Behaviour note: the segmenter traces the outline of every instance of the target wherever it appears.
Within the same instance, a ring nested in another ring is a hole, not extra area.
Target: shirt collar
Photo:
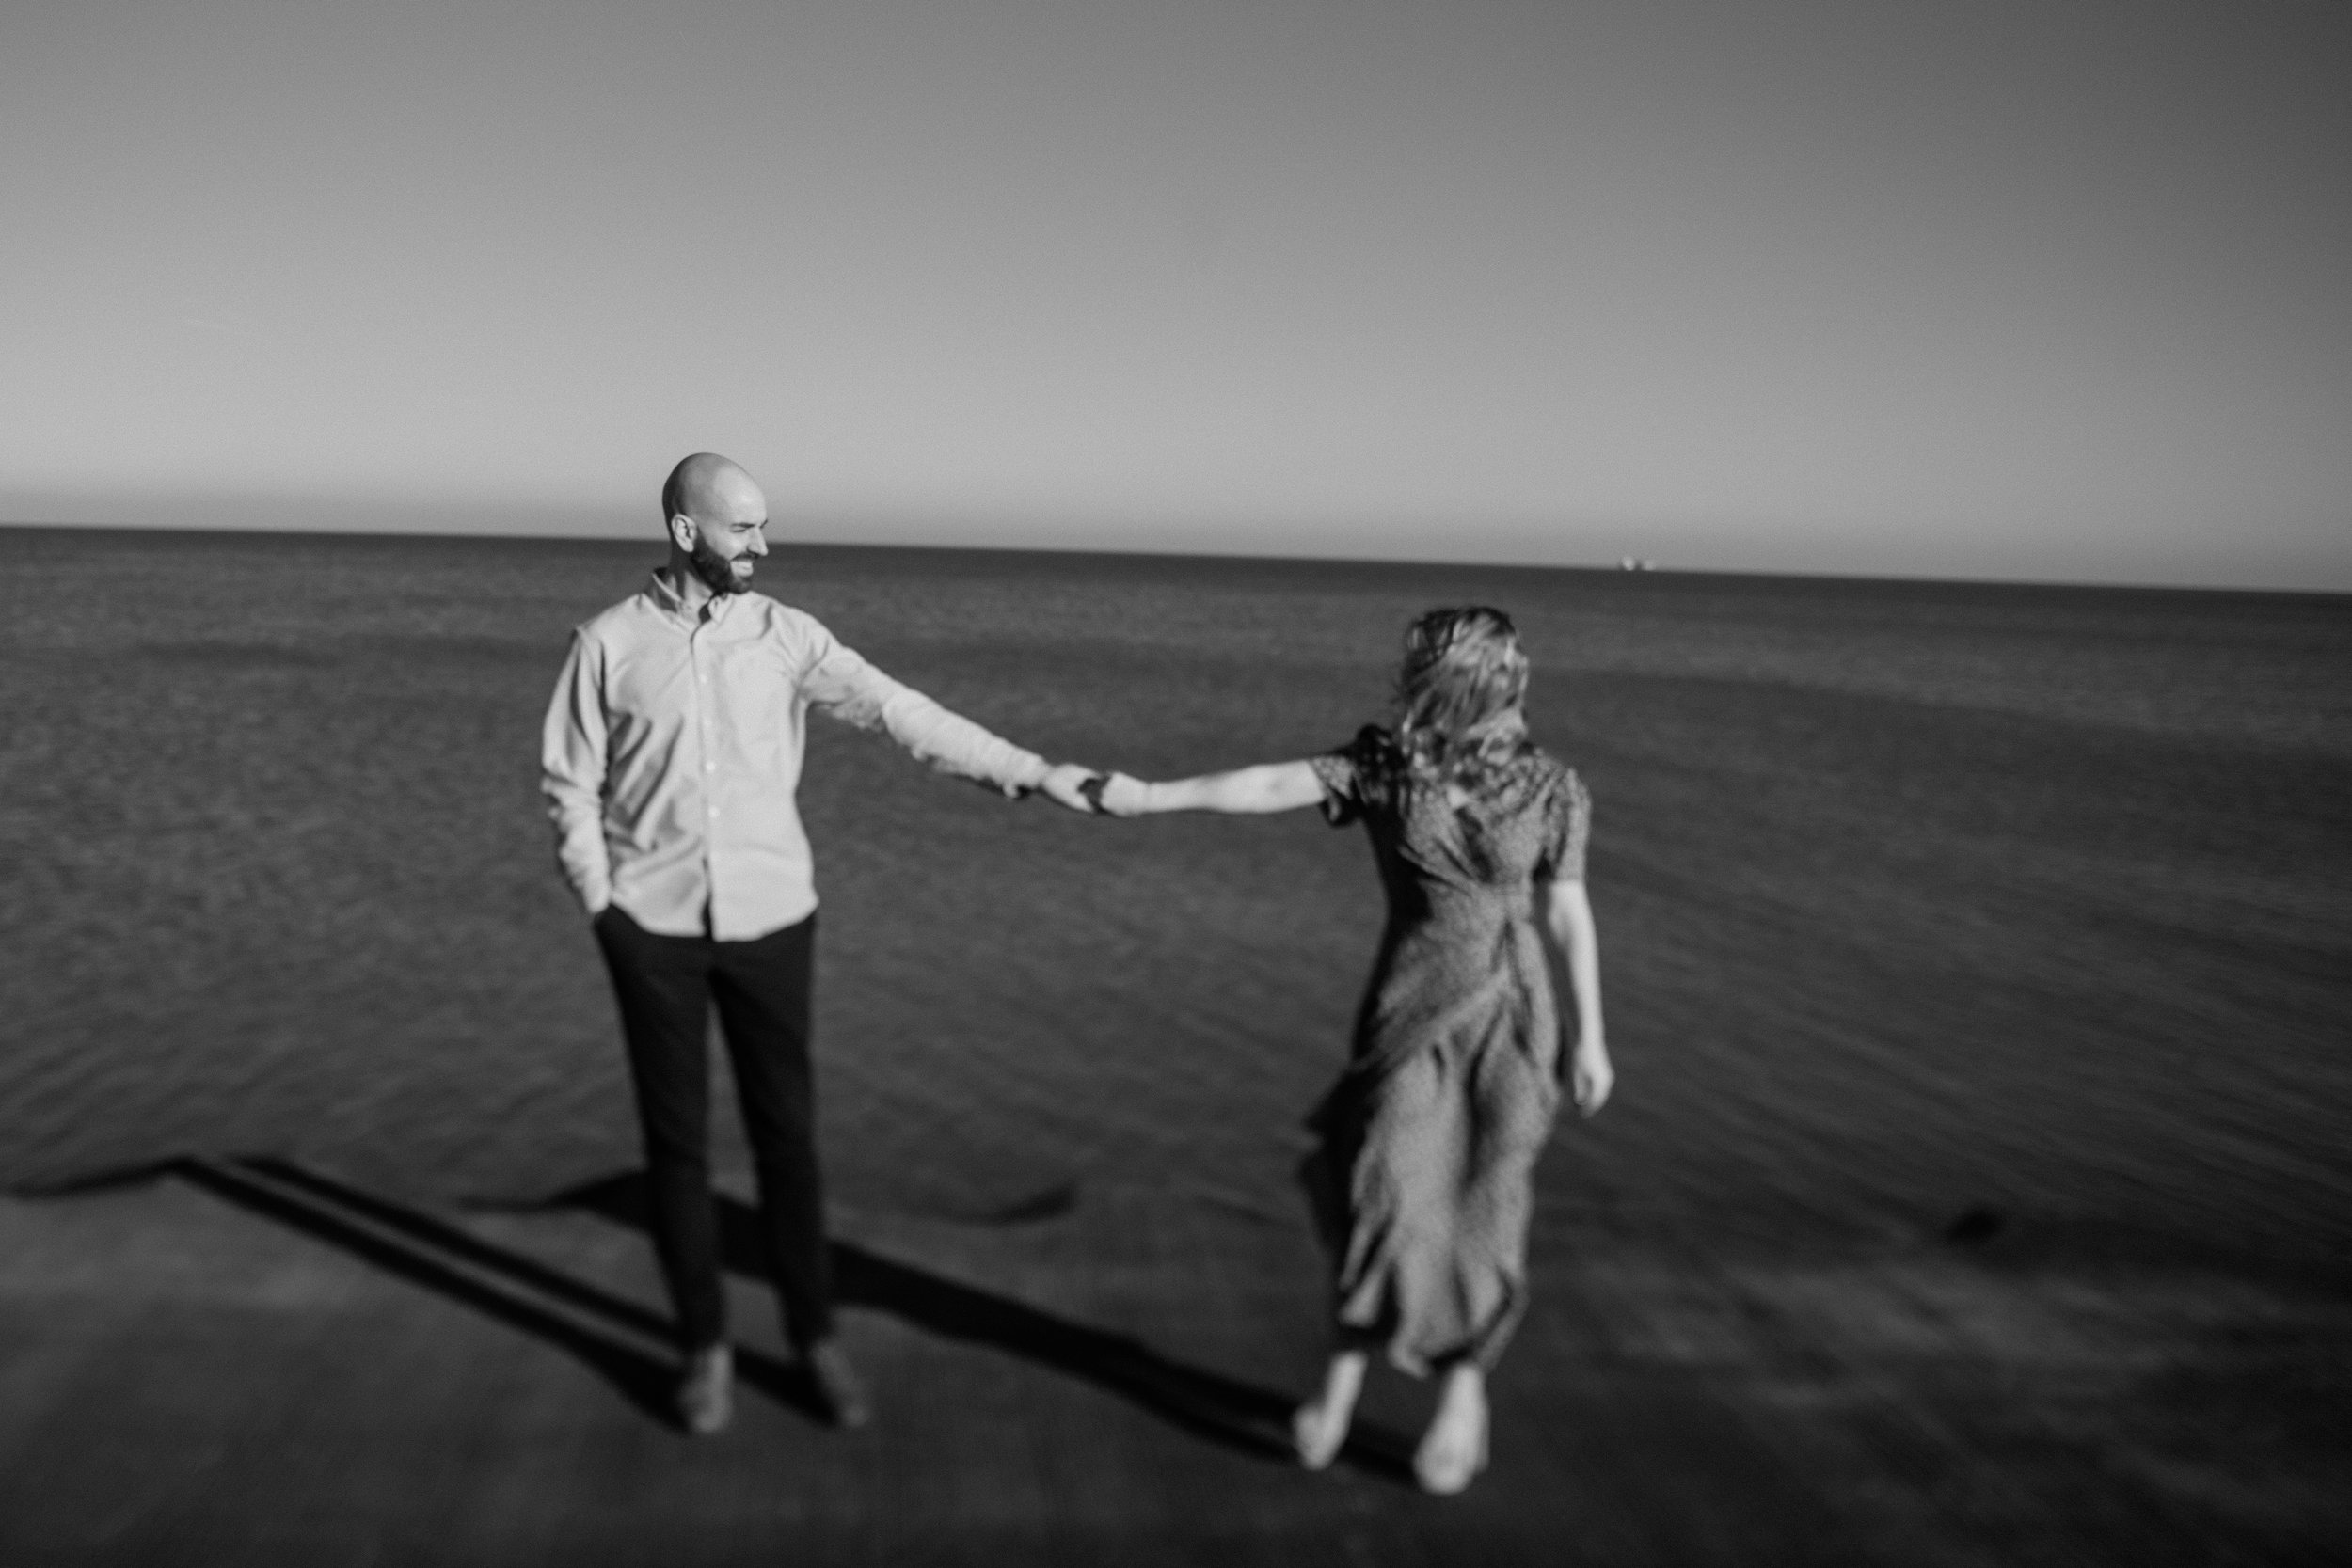
[[[706,618],[715,624],[725,616],[730,600],[740,595],[718,594],[710,595],[701,607],[690,607],[661,569],[652,572],[645,594],[657,608],[691,622]]]

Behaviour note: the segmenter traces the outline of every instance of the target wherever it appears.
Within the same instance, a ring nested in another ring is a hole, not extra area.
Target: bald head
[[[671,567],[682,583],[690,573],[716,594],[740,593],[748,587],[758,559],[768,552],[763,533],[768,522],[767,501],[756,484],[741,467],[715,453],[702,452],[687,457],[673,469],[663,488],[664,523],[671,544]]]
[[[766,515],[765,498],[747,471],[728,458],[710,452],[696,452],[675,466],[664,484],[661,498],[665,525],[681,515],[698,523],[762,520]]]

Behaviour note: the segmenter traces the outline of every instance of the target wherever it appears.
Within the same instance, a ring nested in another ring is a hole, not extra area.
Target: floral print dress
[[[1534,1162],[1550,1130],[1561,1092],[1559,1016],[1536,922],[1535,887],[1550,880],[1581,880],[1591,802],[1575,772],[1528,744],[1469,787],[1415,769],[1390,734],[1368,725],[1348,747],[1310,761],[1325,789],[1324,814],[1335,827],[1361,821],[1370,838],[1388,901],[1388,922],[1358,1017],[1349,1066],[1309,1120],[1320,1143],[1302,1172],[1337,1268],[1336,1316],[1347,1342],[1383,1347],[1396,1367],[1418,1375],[1463,1359],[1490,1367],[1524,1310],[1526,1244]]]

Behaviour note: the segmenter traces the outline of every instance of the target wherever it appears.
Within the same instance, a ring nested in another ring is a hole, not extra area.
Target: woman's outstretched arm
[[[1613,1084],[1613,1070],[1605,1043],[1601,1001],[1597,928],[1585,886],[1579,880],[1553,880],[1542,891],[1544,925],[1566,964],[1574,994],[1578,1031],[1571,1051],[1570,1090],[1576,1103],[1587,1117],[1598,1111],[1608,1099]]]
[[[1230,814],[1267,814],[1314,805],[1323,796],[1323,787],[1312,767],[1304,760],[1257,766],[1178,780],[1149,783],[1116,773],[1099,793],[1103,809],[1113,816],[1129,816],[1176,811],[1207,811]]]

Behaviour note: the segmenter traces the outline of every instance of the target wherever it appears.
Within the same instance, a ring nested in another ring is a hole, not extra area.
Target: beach
[[[536,790],[538,724],[569,627],[636,588],[660,553],[639,543],[8,530],[0,546],[0,854],[9,865],[0,1052],[0,1454],[8,1560],[640,1560],[664,1542],[688,1560],[1432,1561],[2327,1561],[2352,1542],[2352,608],[2337,596],[780,545],[757,581],[919,689],[1044,754],[1157,776],[1310,754],[1378,717],[1404,621],[1434,603],[1500,604],[1526,636],[1534,736],[1586,779],[1617,1097],[1598,1119],[1562,1127],[1539,1172],[1531,1312],[1498,1378],[1495,1471],[1455,1503],[1415,1497],[1397,1462],[1427,1391],[1384,1380],[1361,1448],[1331,1477],[1297,1475],[1274,1441],[1320,1350],[1320,1269],[1293,1180],[1301,1117],[1339,1066],[1381,911],[1363,842],[1315,819],[1089,821],[930,774],[878,738],[817,721],[802,803],[819,859],[818,1059],[823,1136],[856,1352],[882,1407],[872,1433],[827,1433],[778,1386],[723,1440],[690,1443],[657,1414],[663,1307],[628,1200],[635,1140],[609,990],[554,864]],[[736,1319],[751,1347],[776,1343],[747,1258]],[[721,1117],[722,1170],[744,1193],[736,1131]]]

